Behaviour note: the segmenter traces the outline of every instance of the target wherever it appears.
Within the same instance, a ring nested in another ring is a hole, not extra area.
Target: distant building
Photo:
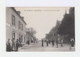
[[[25,43],[25,39],[24,41],[26,33],[25,30],[26,32],[26,22],[25,22],[23,17],[20,16],[20,11],[16,11],[15,8],[11,7],[7,7],[6,10],[6,42],[7,42],[9,38],[12,44],[15,42],[16,42],[17,38],[21,44]],[[13,41],[14,41],[14,42],[13,43]]]

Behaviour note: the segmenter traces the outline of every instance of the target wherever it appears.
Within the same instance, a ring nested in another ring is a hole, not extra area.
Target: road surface
[[[48,44],[50,45],[48,47],[45,42],[43,48],[40,41],[39,43],[38,41],[38,43],[27,45],[27,44],[20,48],[19,48],[18,52],[30,52],[28,51],[34,52],[32,51],[37,52],[35,51],[40,52],[47,52],[45,51],[49,52],[53,52],[56,51],[54,52],[59,51],[63,52],[70,51],[75,51],[75,48],[73,46],[70,50],[70,46],[68,44],[64,44],[64,46],[62,48],[60,44],[59,44],[57,49],[56,45],[52,46],[52,44]]]

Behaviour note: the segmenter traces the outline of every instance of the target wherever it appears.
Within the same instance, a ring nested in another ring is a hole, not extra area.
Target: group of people
[[[47,45],[48,47],[51,42],[53,47],[54,45],[54,40],[50,41],[46,40],[47,41],[42,40],[42,47],[44,46],[44,42],[46,43],[46,47]]]
[[[16,41],[12,40],[11,42],[9,38],[6,45],[6,51],[10,51],[8,52],[13,51],[18,51],[18,48],[21,46],[19,40],[17,39]]]
[[[49,44],[52,44],[53,47],[55,42],[57,49],[60,43],[61,47],[65,46],[64,45],[64,41],[62,39],[59,44],[59,41],[57,39],[54,43],[54,40],[48,41],[47,39],[46,41],[42,40],[41,43],[42,41],[42,47],[44,47],[44,43],[46,43],[46,46],[49,46]],[[70,47],[74,47],[75,43],[74,39],[70,39],[70,44],[69,42],[70,46]]]

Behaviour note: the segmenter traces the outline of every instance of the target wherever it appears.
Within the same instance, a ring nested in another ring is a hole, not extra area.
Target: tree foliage
[[[70,7],[69,14],[65,14],[61,24],[58,29],[58,33],[61,35],[68,35],[68,37],[72,38],[70,37],[74,38],[75,30],[75,29],[74,25],[75,27],[74,22],[74,8],[72,7],[71,9]]]

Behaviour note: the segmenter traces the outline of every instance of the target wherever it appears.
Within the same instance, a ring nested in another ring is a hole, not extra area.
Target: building
[[[25,30],[26,32],[26,22],[24,21],[24,17],[21,17],[20,15],[20,11],[16,11],[15,8],[11,7],[7,7],[6,10],[6,43],[9,39],[11,44],[13,47],[13,45],[16,41],[18,39],[20,43],[21,44],[25,43],[25,39],[26,35],[25,37],[26,33]]]

